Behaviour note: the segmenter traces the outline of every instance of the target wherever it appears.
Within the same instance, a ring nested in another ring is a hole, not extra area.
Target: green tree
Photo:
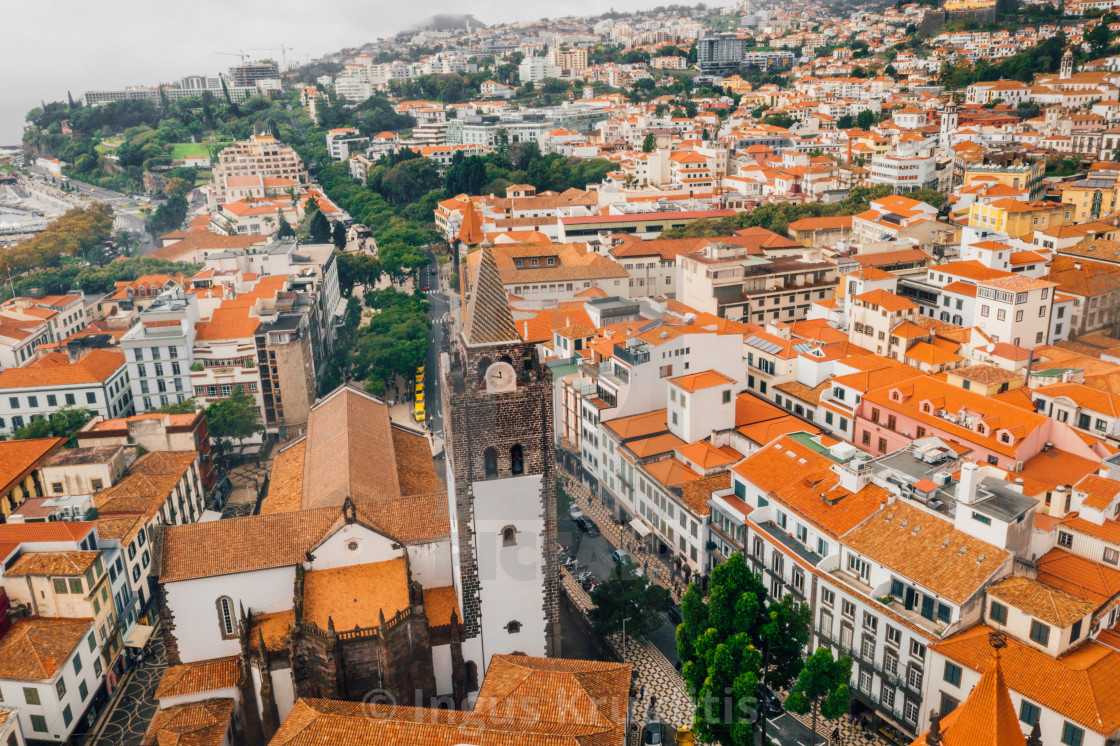
[[[777,127],[788,129],[794,122],[793,118],[789,115],[785,113],[777,113],[779,114],[770,115],[763,118],[763,123]]]
[[[39,417],[33,419],[25,426],[17,429],[13,432],[12,439],[17,440],[44,438],[66,438],[67,442],[64,447],[76,447],[76,433],[93,417],[93,413],[90,409],[80,408],[64,407],[51,414],[49,418]]]
[[[194,398],[192,397],[186,399],[181,402],[172,402],[155,409],[147,410],[151,413],[170,414],[192,414],[196,412],[199,407]]]
[[[146,228],[152,237],[158,237],[168,232],[181,228],[186,216],[189,206],[184,196],[178,194],[169,197],[167,201],[162,204],[152,213],[147,222]]]
[[[347,241],[346,230],[341,221],[337,221],[333,223],[331,233],[331,239],[336,247],[341,250],[345,249]]]
[[[113,234],[113,240],[117,247],[121,249],[123,253],[128,253],[137,243],[137,238],[130,230],[122,229]]]
[[[648,153],[653,152],[656,148],[656,136],[652,133],[648,133],[643,140],[642,148],[643,152]]]
[[[1083,35],[1085,42],[1090,44],[1092,48],[1090,53],[1094,56],[1103,55],[1109,44],[1109,33],[1107,25],[1102,18],[1091,29]]]
[[[331,228],[330,221],[319,211],[317,210],[312,213],[309,223],[309,232],[311,242],[319,244],[331,242]]]
[[[821,647],[807,659],[785,704],[787,709],[797,714],[812,713],[812,730],[816,734],[818,714],[828,720],[836,720],[847,712],[850,702],[849,684],[853,662],[852,657],[844,656],[835,660],[829,648]]]
[[[671,604],[671,597],[665,588],[651,582],[647,576],[638,574],[634,568],[624,563],[618,563],[610,577],[592,591],[591,598],[594,605],[588,615],[593,628],[598,634],[604,637],[621,631],[625,619],[627,635],[644,636],[661,626],[662,620],[658,613],[667,609]]]
[[[295,237],[295,231],[285,217],[282,210],[277,209],[277,216],[278,225],[277,236],[280,238],[286,238]]]
[[[702,598],[699,587],[691,585],[682,600],[683,623],[677,629],[678,654],[682,663],[682,675],[697,706],[691,730],[698,740],[732,746],[744,746],[752,742],[758,686],[762,679],[762,657],[759,646],[763,628],[769,621],[766,606],[766,591],[760,580],[750,571],[743,556],[735,554],[712,570],[707,602]]]
[[[256,400],[246,393],[242,385],[236,385],[229,397],[212,402],[206,411],[209,432],[212,437],[219,439],[232,439],[240,441],[264,430],[256,411]]]
[[[876,118],[874,113],[869,110],[865,110],[858,113],[856,117],[856,126],[861,129],[868,129],[876,123]]]
[[[380,262],[375,257],[359,252],[336,252],[335,256],[338,263],[338,274],[339,288],[343,295],[349,295],[354,287],[359,284],[370,287],[376,284],[383,272]]]
[[[907,193],[907,197],[926,203],[936,208],[940,208],[945,203],[947,198],[942,194],[934,189],[922,188]]]
[[[812,619],[812,612],[808,604],[798,602],[789,593],[778,602],[771,601],[767,609],[767,619],[759,633],[762,660],[763,682],[771,691],[786,689],[794,682],[804,666],[804,654],[809,638]],[[760,708],[758,713],[763,743],[767,743],[767,720],[764,708]]]

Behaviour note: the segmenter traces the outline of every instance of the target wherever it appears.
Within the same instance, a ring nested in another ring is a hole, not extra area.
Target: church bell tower
[[[553,434],[552,379],[548,369],[540,365],[533,345],[523,341],[517,331],[491,247],[483,245],[469,294],[463,327],[450,355],[441,356],[442,391],[456,588],[462,605],[465,636],[462,647],[464,659],[476,662],[481,674],[494,654],[520,652],[535,656],[559,655],[556,485]]]

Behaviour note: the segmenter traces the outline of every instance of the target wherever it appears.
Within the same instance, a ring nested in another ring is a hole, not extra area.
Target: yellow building
[[[1063,185],[1061,201],[1064,204],[1073,206],[1073,222],[1083,222],[1095,220],[1116,210],[1117,206],[1117,183],[1115,177],[1092,176],[1088,178]]]
[[[1014,238],[1019,238],[1034,232],[1064,225],[1071,216],[1071,211],[1068,206],[1054,203],[1029,203],[1009,198],[1004,198],[988,203],[974,203],[969,210],[969,225],[1002,232]]]
[[[990,184],[993,180],[1017,190],[1027,189],[1030,193],[1030,199],[1035,200],[1042,198],[1042,180],[1044,176],[1045,164],[1044,160],[1040,159],[1026,163],[1018,162],[1003,166],[997,164],[980,162],[967,165],[964,172],[964,185],[970,185],[978,181],[983,181]]]
[[[38,472],[39,467],[49,455],[60,449],[67,440],[63,438],[45,438],[39,439],[0,441],[0,522],[6,522],[6,518],[25,500],[32,497],[41,497],[45,494],[39,481]]]

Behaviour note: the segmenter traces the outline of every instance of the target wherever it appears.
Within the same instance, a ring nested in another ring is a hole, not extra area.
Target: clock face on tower
[[[488,393],[496,393],[512,391],[516,388],[516,383],[515,374],[513,366],[505,362],[498,362],[489,366],[485,375],[486,387]]]

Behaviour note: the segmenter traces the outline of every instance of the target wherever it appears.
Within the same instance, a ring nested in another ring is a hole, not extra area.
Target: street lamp
[[[626,622],[632,618],[628,617],[622,620],[622,655],[624,662],[626,655],[626,640],[627,642],[625,627],[626,629]]]

